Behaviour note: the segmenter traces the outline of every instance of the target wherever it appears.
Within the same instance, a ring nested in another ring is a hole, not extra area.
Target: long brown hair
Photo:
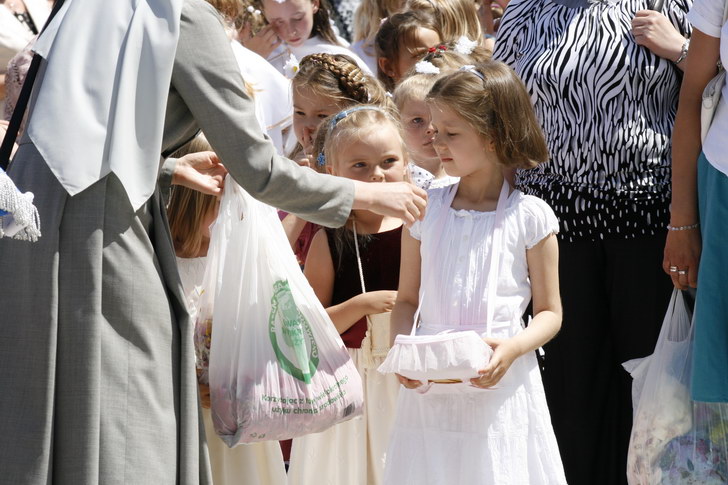
[[[463,35],[482,44],[484,39],[480,22],[478,17],[476,3],[472,0],[406,0],[405,10],[411,10],[427,12],[433,16],[436,22],[436,30],[444,42],[455,42]]]
[[[379,58],[388,59],[390,63],[396,63],[402,48],[407,48],[412,44],[412,40],[420,28],[437,31],[434,19],[427,12],[413,11],[396,14],[384,21],[376,35],[374,43],[378,62],[377,77],[388,91],[393,91],[395,86],[395,80],[379,67]],[[406,73],[398,73],[402,76]]]
[[[476,72],[461,70],[442,77],[434,85],[427,96],[427,100],[455,111],[481,134],[494,144],[497,158],[504,166],[518,168],[532,168],[539,164],[548,160],[549,155],[544,136],[524,84],[513,70],[502,62],[489,61],[468,67]]]
[[[204,220],[217,206],[217,198],[182,186],[174,186],[167,212],[175,251],[179,257],[188,258],[196,257],[199,253],[204,241],[200,226]],[[171,157],[180,158],[187,154],[213,150],[202,134],[195,138],[175,152]]]

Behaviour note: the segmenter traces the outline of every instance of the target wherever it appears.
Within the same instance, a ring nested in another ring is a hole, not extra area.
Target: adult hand
[[[416,389],[422,386],[423,384],[421,381],[417,380],[412,380],[405,377],[399,374],[395,374],[397,377],[400,383],[405,387],[409,389]]]
[[[224,183],[224,179],[227,171],[214,152],[200,152],[186,155],[177,160],[173,176],[172,183],[176,185],[180,185],[206,194],[218,196],[222,194],[222,190]]]
[[[668,231],[664,253],[663,264],[663,269],[671,278],[674,286],[680,290],[684,290],[690,287],[696,288],[701,250],[701,237],[699,229],[692,229],[680,231]]]
[[[658,56],[673,61],[677,60],[680,56],[683,45],[686,39],[682,36],[668,19],[662,13],[652,10],[643,10],[637,12],[632,21],[632,32],[637,44],[645,47]]]
[[[485,369],[479,371],[479,377],[471,379],[471,384],[476,387],[483,388],[488,388],[497,384],[502,378],[515,360],[520,354],[519,350],[512,339],[504,339],[484,338],[485,342],[494,350],[489,362]]]
[[[378,214],[402,219],[409,228],[415,221],[420,220],[424,217],[427,198],[425,191],[407,182],[381,183],[355,182],[355,191],[353,209],[360,209],[369,210]]]
[[[274,31],[271,25],[267,25],[255,34],[252,33],[250,24],[246,23],[240,32],[239,35],[240,42],[248,49],[258,54],[264,58],[268,58],[273,51],[280,45],[281,41]]]

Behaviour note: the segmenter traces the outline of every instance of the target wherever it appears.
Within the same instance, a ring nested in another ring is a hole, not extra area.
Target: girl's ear
[[[320,7],[320,3],[319,0],[312,0],[312,10],[314,14],[316,14]]]
[[[388,58],[383,57],[379,57],[377,60],[378,65],[380,70],[388,76],[393,79],[395,78],[395,73],[392,64]]]

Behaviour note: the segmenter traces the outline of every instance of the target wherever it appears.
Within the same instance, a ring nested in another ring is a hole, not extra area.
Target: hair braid
[[[334,75],[338,80],[342,93],[351,99],[361,103],[368,103],[370,95],[364,74],[358,66],[348,60],[337,59],[337,56],[323,53],[309,55],[310,62],[320,65]]]

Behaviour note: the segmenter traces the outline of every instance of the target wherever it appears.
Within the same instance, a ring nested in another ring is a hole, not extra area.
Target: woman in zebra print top
[[[691,29],[685,17],[693,0],[666,0],[660,13],[646,10],[654,6],[651,0],[512,0],[508,6],[499,29],[494,57],[514,67],[528,88],[545,132],[551,155],[550,162],[517,174],[518,189],[546,200],[560,219],[560,270],[564,316],[561,334],[546,347],[544,380],[551,413],[569,484],[626,484],[626,454],[631,426],[631,380],[620,363],[652,353],[672,286],[661,270],[662,252],[669,215],[670,185],[670,139],[681,81],[681,52]]]

